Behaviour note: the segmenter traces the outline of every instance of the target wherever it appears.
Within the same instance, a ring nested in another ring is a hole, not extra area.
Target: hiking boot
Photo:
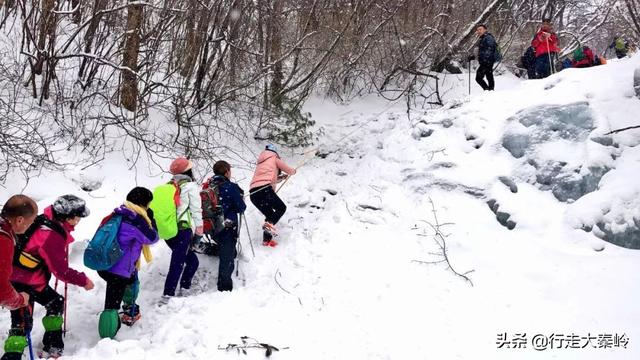
[[[158,302],[158,306],[162,307],[163,306],[168,304],[171,298],[171,296],[167,295],[162,295],[161,299]]]
[[[270,247],[276,248],[275,247],[279,244],[274,240],[266,240],[268,241],[263,241],[263,246]]]
[[[45,351],[43,350],[38,352],[38,358],[43,359],[56,359],[60,358],[63,354],[63,349],[52,347],[48,350],[50,351]]]
[[[123,305],[123,312],[120,313],[120,319],[122,323],[128,326],[131,326],[141,318],[141,315],[139,310],[139,306],[136,304],[130,305],[132,304]]]
[[[180,288],[178,296],[181,297],[188,297],[194,295],[195,295],[199,292],[196,289],[192,288]]]

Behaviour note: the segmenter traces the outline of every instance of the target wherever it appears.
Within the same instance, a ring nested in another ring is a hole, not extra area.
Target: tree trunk
[[[56,0],[42,0],[41,5],[42,14],[40,19],[39,28],[38,41],[37,45],[38,49],[37,60],[34,69],[34,73],[39,75],[42,74],[43,65],[45,60],[44,52],[46,51],[47,39],[48,37],[50,42],[54,42],[57,19],[57,15],[54,10],[56,4]]]
[[[103,14],[99,13],[105,9],[109,0],[95,0],[93,8],[93,15],[85,33],[84,38],[84,53],[91,53],[94,40]],[[83,58],[81,65],[79,69],[79,77],[82,78],[87,65],[89,60],[87,58]]]
[[[123,66],[129,69],[122,70],[121,97],[121,103],[123,107],[130,111],[135,111],[137,106],[138,90],[137,83],[138,57],[140,45],[140,34],[143,15],[143,6],[135,3],[134,0],[129,0],[128,13],[126,31],[127,32],[125,44],[123,51]]]
[[[81,1],[79,0],[71,0],[71,3],[74,10],[72,19],[74,23],[78,25],[80,24],[82,19],[81,14]]]
[[[640,15],[638,12],[640,11],[640,7],[639,7],[635,4],[635,0],[625,0],[625,3],[629,12],[629,14],[635,27],[635,30],[639,37],[640,35]]]
[[[283,75],[282,61],[278,59],[282,56],[282,33],[283,29],[282,24],[282,13],[284,0],[274,0],[273,7],[270,19],[270,60],[269,62],[273,64],[271,81],[270,86],[270,103],[279,109],[282,104],[282,97],[281,93],[282,89]]]

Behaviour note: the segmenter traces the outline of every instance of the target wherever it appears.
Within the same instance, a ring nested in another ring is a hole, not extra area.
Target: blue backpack
[[[117,239],[118,232],[122,221],[122,217],[118,215],[113,215],[107,222],[100,226],[86,248],[84,254],[84,262],[85,266],[91,269],[99,271],[103,270],[107,270],[113,266],[123,255],[122,249],[121,249]]]

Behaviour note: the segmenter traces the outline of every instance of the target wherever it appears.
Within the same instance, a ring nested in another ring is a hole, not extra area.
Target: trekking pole
[[[64,308],[63,323],[63,333],[64,337],[66,337],[67,329],[67,313],[68,293],[68,283],[65,282]]]
[[[244,222],[247,232],[251,249],[253,257],[255,258],[255,253],[252,241],[250,234],[250,230],[248,226],[248,222],[246,221],[246,217],[243,212],[242,217],[244,218]]]
[[[548,52],[547,53],[549,61],[550,73],[550,74],[554,74],[554,68],[552,64],[551,50],[549,46],[549,37],[547,37],[546,40],[547,48]]]
[[[67,327],[67,313],[68,293],[68,284],[69,283],[65,282],[64,295],[64,299],[63,330],[63,336],[66,337]],[[69,259],[69,250],[68,243],[65,248],[66,256],[67,259]]]
[[[30,358],[31,360],[35,360],[35,356],[34,355],[32,342],[31,337],[31,332],[30,330],[26,332],[26,338],[28,345]]]
[[[471,61],[472,60],[468,59],[468,86],[469,96],[471,96]]]

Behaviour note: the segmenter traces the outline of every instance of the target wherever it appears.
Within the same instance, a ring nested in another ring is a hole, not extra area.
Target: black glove
[[[469,55],[467,58],[468,61],[471,61],[476,59],[475,55]]]

